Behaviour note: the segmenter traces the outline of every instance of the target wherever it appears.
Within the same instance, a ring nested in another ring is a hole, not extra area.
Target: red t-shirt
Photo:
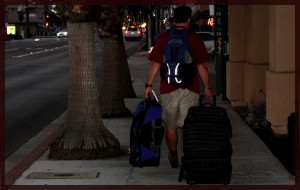
[[[210,59],[203,41],[195,32],[190,31],[189,33],[188,31],[188,38],[191,51],[191,55],[194,61],[194,64],[201,64],[206,62]],[[159,35],[153,48],[149,56],[149,60],[153,62],[162,63],[162,61],[164,50],[165,44],[167,43],[168,37],[168,32],[164,32]],[[160,80],[160,94],[165,94],[181,88],[180,86],[170,85],[164,80]],[[193,80],[189,86],[188,85],[188,89],[194,92],[198,93],[200,92],[200,88],[199,75],[197,71],[196,73]],[[196,65],[195,68],[196,70]]]

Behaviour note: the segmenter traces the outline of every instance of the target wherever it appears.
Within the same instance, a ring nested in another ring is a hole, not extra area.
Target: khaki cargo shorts
[[[165,125],[167,125],[172,128],[182,127],[184,123],[184,120],[190,107],[198,105],[199,96],[200,95],[187,89],[178,88],[177,90],[167,94],[161,94],[160,99],[161,97],[162,113],[162,119]]]

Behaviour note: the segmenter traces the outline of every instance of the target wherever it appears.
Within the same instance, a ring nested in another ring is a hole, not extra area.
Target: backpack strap
[[[185,29],[176,30],[176,28],[172,28],[168,30],[167,29],[168,35],[169,37],[167,38],[172,39],[176,38],[176,36],[180,36],[180,37],[182,40],[186,48],[190,53],[191,51],[191,49],[189,44],[188,37],[189,30],[184,27],[176,27],[179,28],[183,28]],[[178,32],[176,31],[180,31],[181,33],[180,35],[176,33]]]
[[[184,29],[183,31],[182,29],[182,35],[181,36],[185,46],[188,51],[191,52],[191,49],[189,44],[188,37],[189,30],[188,29]]]

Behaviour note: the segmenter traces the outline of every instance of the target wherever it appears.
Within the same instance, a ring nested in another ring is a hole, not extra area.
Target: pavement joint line
[[[61,134],[64,129],[65,123],[64,123],[59,127],[52,133],[41,143],[27,156],[21,161],[10,171],[5,175],[5,184],[9,186],[13,184],[22,174],[24,172],[37,160],[38,160],[41,155],[48,149],[49,145],[57,136]]]
[[[92,179],[99,178],[101,173],[99,172],[32,172],[26,176],[26,179]]]

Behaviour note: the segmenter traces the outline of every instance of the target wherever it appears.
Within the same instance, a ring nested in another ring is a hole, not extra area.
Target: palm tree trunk
[[[100,103],[102,115],[104,117],[113,117],[132,116],[131,112],[125,107],[124,98],[131,98],[136,97],[132,84],[131,77],[127,60],[123,39],[121,26],[121,22],[123,18],[124,14],[124,6],[103,5],[100,9],[101,9],[101,13],[98,19],[99,31],[99,38],[102,39],[103,47],[103,58],[100,62],[100,83],[99,87],[100,95]]]
[[[68,108],[66,125],[66,129],[62,135],[51,146],[49,158],[52,159],[92,159],[116,156],[120,154],[120,143],[104,126],[99,105],[99,92],[97,87],[96,70],[94,62],[94,51],[95,47],[94,32],[95,24],[92,22],[86,22],[74,23],[68,22],[69,56],[70,65],[69,84],[69,91]]]
[[[119,66],[123,67],[121,68],[122,74],[122,78],[121,83],[122,93],[124,98],[136,98],[136,94],[133,87],[131,77],[130,71],[127,59],[127,55],[126,54],[124,42],[122,40],[122,44],[121,42],[119,50],[120,52],[120,57],[122,57],[123,63]]]
[[[100,78],[99,82],[100,100],[100,105],[103,117],[113,117],[132,116],[131,112],[125,107],[123,90],[122,85],[123,76],[122,72],[125,71],[124,66],[124,58],[122,53],[121,55],[122,49],[122,41],[115,39],[108,38],[104,38],[100,41],[103,43],[103,58],[100,62]],[[112,51],[114,53],[112,56]]]

